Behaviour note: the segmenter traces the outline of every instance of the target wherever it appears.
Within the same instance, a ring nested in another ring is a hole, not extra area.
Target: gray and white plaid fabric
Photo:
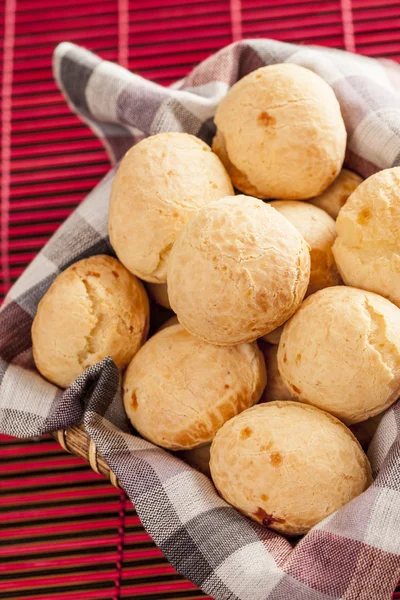
[[[112,252],[107,236],[107,209],[113,169],[61,227],[12,288],[0,312],[0,432],[26,438],[82,422],[129,495],[146,529],[176,569],[217,600],[388,600],[400,576],[400,407],[398,403],[385,414],[369,450],[376,480],[366,492],[318,525],[294,546],[279,535],[248,520],[221,499],[208,479],[169,453],[129,433],[129,427],[121,403],[119,373],[110,358],[85,371],[64,393],[36,373],[32,357],[30,330],[38,302],[58,273],[76,260],[92,254]],[[366,177],[377,170],[400,164],[400,68],[389,61],[379,61],[334,50],[296,46],[269,40],[247,40],[227,47],[198,66],[190,75],[169,89],[151,83],[72,44],[62,43],[54,53],[55,76],[72,110],[80,115],[103,141],[114,165],[138,139],[162,131],[187,131],[210,142],[214,131],[213,116],[217,103],[236,80],[259,66],[286,61],[299,64],[316,72],[332,86],[340,102],[348,133],[347,165]]]

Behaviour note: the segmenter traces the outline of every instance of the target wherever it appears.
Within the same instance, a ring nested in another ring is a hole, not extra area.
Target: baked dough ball
[[[214,346],[194,337],[180,325],[173,325],[152,336],[130,363],[125,376],[123,393],[125,409],[132,424],[143,437],[160,446],[173,450],[189,449],[209,443],[223,423],[259,400],[266,383],[266,373],[264,359],[256,343],[227,347]]]
[[[398,398],[400,391],[400,310],[387,300],[375,294],[344,286],[337,286],[319,291],[308,298],[284,328],[278,351],[278,365],[283,381],[291,388],[301,401],[311,404],[329,412],[348,424],[363,421],[383,411]]]
[[[336,238],[335,222],[326,212],[308,203],[295,201],[275,201],[270,204],[289,220],[296,228],[305,240],[309,246],[310,251],[311,265],[310,280],[306,295],[310,295],[323,288],[341,284],[341,279],[332,252],[332,246]]]
[[[333,251],[337,265],[344,281],[348,285],[372,291],[384,296],[400,307],[400,255],[398,250],[400,246],[400,166],[376,173],[359,185],[341,210],[336,223],[338,236],[333,247]]]
[[[208,476],[210,476],[210,470],[209,466],[210,458],[210,449],[211,445],[209,444],[203,446],[194,448],[190,450],[181,451],[177,453],[177,456],[199,471]]]
[[[120,369],[124,369],[145,340],[148,332],[149,320],[149,307],[147,295],[141,283],[114,258],[106,255],[97,255],[77,262],[58,275],[40,302],[32,327],[32,344],[35,363],[40,373],[50,381],[63,388],[67,387],[85,370],[109,355]]]
[[[367,458],[356,439],[347,427],[334,417],[313,407],[290,401],[278,401],[259,405],[245,411],[225,424],[218,432],[211,446],[210,470],[214,484],[224,499],[249,517],[279,532],[289,535],[299,535],[305,533],[321,520],[363,492],[371,482],[371,469]]]
[[[152,300],[164,308],[171,309],[168,296],[167,282],[159,284],[153,283],[147,283],[146,288]]]
[[[171,248],[184,225],[201,207],[212,201],[233,193],[232,184],[220,160],[203,141],[191,135],[176,132],[157,134],[141,141],[127,152],[120,165],[112,185],[109,214],[109,231],[111,244],[122,263],[133,273],[145,281],[160,283],[166,281],[167,262]]]
[[[308,285],[310,268],[310,257],[306,242],[288,220],[272,207],[255,198],[243,196],[232,196],[207,205],[186,225],[171,252],[168,269],[168,283],[170,303],[180,322],[188,331],[200,338],[218,345],[228,345],[252,341],[275,329],[289,318],[301,303]]]
[[[286,386],[279,372],[277,358],[278,346],[269,344],[261,341],[259,343],[259,347],[264,356],[268,375],[267,384],[261,399],[262,402],[268,402],[278,400],[292,400],[296,401],[297,397],[291,389]]]
[[[310,203],[322,209],[330,215],[334,219],[336,219],[340,210],[344,205],[349,197],[362,182],[364,179],[354,172],[347,169],[343,168],[339,175],[329,187],[320,195],[310,200]]]
[[[338,175],[343,163],[346,144],[346,132],[339,105],[332,88],[321,78],[310,70],[294,64],[275,64],[257,69],[235,83],[217,108],[214,120],[217,127],[217,133],[213,141],[213,149],[220,157],[230,175],[235,187],[247,194],[262,198],[307,199],[322,193]]]

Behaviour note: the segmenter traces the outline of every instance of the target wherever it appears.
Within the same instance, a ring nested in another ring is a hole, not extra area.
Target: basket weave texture
[[[87,434],[82,426],[74,426],[67,429],[58,430],[51,434],[67,452],[74,454],[86,460],[94,471],[105,476],[109,479],[113,486],[122,489],[122,486],[113,472],[98,451],[93,439]]]

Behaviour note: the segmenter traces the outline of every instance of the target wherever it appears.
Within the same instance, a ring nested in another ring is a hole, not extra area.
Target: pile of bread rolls
[[[234,85],[216,109],[213,149],[196,137],[182,133],[162,133],[146,138],[127,152],[114,178],[109,209],[109,236],[117,258],[103,255],[83,259],[60,273],[41,301],[32,327],[33,353],[37,368],[46,379],[65,389],[87,368],[109,355],[123,373],[123,404],[136,433],[183,458],[210,476],[222,498],[251,518],[286,535],[300,535],[366,489],[371,482],[370,464],[353,431],[366,447],[383,413],[400,394],[400,167],[382,171],[365,180],[342,167],[346,149],[346,132],[339,105],[331,87],[312,71],[293,64],[278,64],[255,70]],[[149,293],[154,302],[174,311],[171,319],[149,338]]]

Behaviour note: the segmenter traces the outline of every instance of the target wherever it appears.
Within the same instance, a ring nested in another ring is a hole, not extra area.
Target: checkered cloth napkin
[[[146,529],[176,569],[217,600],[276,600],[389,599],[400,577],[400,405],[395,405],[385,415],[368,451],[376,480],[367,491],[316,526],[295,545],[279,535],[247,519],[219,498],[210,480],[164,450],[130,434],[121,401],[119,372],[109,357],[89,369],[64,392],[46,381],[35,371],[31,349],[30,327],[39,301],[58,273],[78,259],[98,253],[113,253],[107,237],[107,209],[113,168],[61,227],[11,290],[0,313],[0,432],[21,437],[35,436],[81,422],[130,496]],[[213,116],[217,103],[236,80],[262,65],[287,61],[305,66],[322,76],[333,88],[339,100],[348,133],[347,165],[365,176],[400,163],[400,68],[389,61],[378,61],[334,50],[296,46],[269,40],[247,40],[229,46],[199,65],[190,75],[170,88],[163,88],[66,42],[55,50],[54,65],[55,77],[73,111],[78,113],[103,141],[114,165],[137,139],[163,131],[188,131],[210,142],[214,133]]]

